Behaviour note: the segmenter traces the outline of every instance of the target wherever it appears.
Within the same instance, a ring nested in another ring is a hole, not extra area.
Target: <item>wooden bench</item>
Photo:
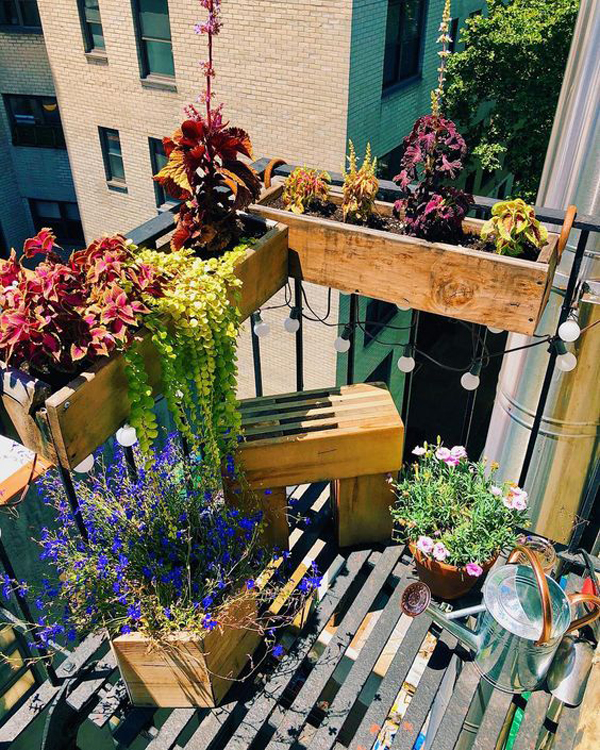
[[[340,546],[386,541],[390,538],[392,525],[389,510],[394,498],[388,476],[401,468],[404,428],[391,395],[384,383],[370,383],[248,399],[240,402],[243,438],[236,459],[244,475],[244,488],[229,488],[227,494],[231,502],[242,507],[258,502],[265,515],[265,542],[285,548],[288,544],[288,534],[286,486],[325,481],[332,482],[338,542]]]

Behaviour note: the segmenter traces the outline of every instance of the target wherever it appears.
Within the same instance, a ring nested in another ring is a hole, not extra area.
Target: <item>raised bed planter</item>
[[[126,685],[132,704],[137,707],[181,708],[186,707],[215,707],[219,705],[246,665],[260,642],[261,636],[257,631],[244,627],[244,620],[253,621],[256,617],[256,603],[253,598],[243,600],[228,610],[228,623],[207,633],[204,638],[193,637],[185,633],[173,634],[167,647],[162,646],[151,648],[148,638],[138,633],[120,636],[111,643],[121,675]]]
[[[265,189],[259,203],[249,208],[251,212],[271,220],[287,224],[289,228],[290,276],[351,293],[372,297],[402,306],[528,335],[533,334],[546,306],[556,266],[568,236],[567,219],[562,235],[550,234],[548,243],[535,262],[441,243],[432,243],[421,239],[343,223],[324,218],[295,214],[268,205],[281,196],[283,185],[279,183]],[[375,204],[380,215],[391,216],[393,204],[379,201]],[[483,221],[470,219],[465,222],[465,229],[475,233],[480,232]],[[341,194],[333,192],[330,199],[341,204]]]
[[[54,392],[49,385],[23,372],[0,363],[0,383],[2,403],[20,442],[46,459],[72,469],[109,438],[128,419],[130,406],[127,396],[128,385],[123,356],[118,353],[102,359],[67,385]],[[266,234],[246,253],[246,258],[237,266],[236,273],[243,283],[239,306],[244,320],[284,286],[288,277],[288,262],[287,227],[270,222],[265,223]],[[157,396],[161,393],[161,370],[160,359],[147,332],[141,330],[135,343],[143,357],[151,386]]]

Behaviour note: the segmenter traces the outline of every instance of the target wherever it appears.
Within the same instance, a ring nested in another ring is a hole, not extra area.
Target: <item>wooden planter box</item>
[[[70,469],[76,466],[109,438],[129,418],[130,406],[127,396],[128,388],[124,357],[119,353],[100,360],[64,387],[54,392],[49,385],[23,372],[0,363],[0,392],[5,413],[19,441],[26,447],[50,461]],[[237,266],[236,274],[243,282],[239,304],[243,320],[268,300],[287,283],[288,265],[287,226],[266,222],[267,233],[246,254],[246,258]],[[161,363],[149,334],[141,330],[135,344],[143,357],[150,382],[156,396],[161,393]]]
[[[184,633],[173,634],[166,645],[150,647],[149,639],[137,632],[115,638],[111,644],[122,677],[126,685],[132,704],[137,707],[179,708],[184,707],[215,707],[219,705],[250,659],[261,640],[260,633],[244,627],[244,620],[254,621],[256,617],[256,601],[252,598],[246,598],[230,608],[227,617],[229,623],[208,632],[203,639]]]
[[[259,204],[251,207],[250,211],[265,218],[287,224],[289,228],[290,276],[351,293],[379,299],[399,305],[523,334],[533,335],[547,302],[558,258],[558,235],[550,234],[548,243],[535,262],[498,255],[347,224],[322,218],[295,214],[272,207],[269,202],[279,197],[283,189],[281,183],[264,190]],[[391,215],[393,203],[377,202],[377,210],[383,216]],[[465,229],[478,233],[484,222],[470,219],[465,222]],[[341,195],[333,193],[330,200],[341,204]]]

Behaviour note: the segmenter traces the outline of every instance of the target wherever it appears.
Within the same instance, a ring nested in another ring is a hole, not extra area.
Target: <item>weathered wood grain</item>
[[[393,525],[389,507],[394,504],[395,496],[387,474],[375,474],[333,481],[336,525],[338,543],[340,547],[388,542],[391,538]]]
[[[290,276],[334,288],[347,293],[355,293],[429,312],[525,334],[533,334],[547,301],[556,264],[558,235],[551,234],[549,243],[535,262],[448,245],[310,216],[297,215],[264,204],[281,193],[281,184],[265,191],[259,205],[252,206],[250,211],[269,219],[287,224],[289,228]],[[483,222],[470,220],[464,224],[469,231],[478,232]],[[388,216],[393,204],[377,202],[377,211]]]

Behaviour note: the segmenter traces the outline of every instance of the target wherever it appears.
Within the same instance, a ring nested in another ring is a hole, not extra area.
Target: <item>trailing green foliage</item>
[[[139,262],[149,266],[168,279],[162,298],[148,301],[154,314],[145,321],[160,355],[164,395],[178,430],[193,444],[197,444],[207,459],[205,465],[218,473],[224,457],[236,443],[239,424],[236,395],[237,373],[236,342],[239,326],[239,311],[233,301],[240,283],[235,274],[235,267],[244,256],[249,243],[244,242],[220,258],[205,260],[194,256],[192,249],[184,249],[170,253],[144,250],[138,252]],[[131,423],[137,430],[141,449],[146,452],[156,435],[156,424],[152,414],[153,401],[141,357],[134,348],[126,354],[132,406]]]
[[[488,0],[488,16],[479,15],[468,19],[460,37],[466,48],[450,56],[447,63],[447,83],[443,103],[446,116],[460,123],[465,137],[484,168],[499,168],[499,157],[504,154],[504,165],[515,177],[513,193],[533,202],[538,187],[569,51],[579,0]]]
[[[492,217],[482,226],[481,235],[482,240],[494,239],[496,247],[496,253],[517,256],[523,254],[529,245],[539,250],[548,243],[548,232],[535,217],[534,208],[520,199],[495,203],[492,209]]]
[[[285,181],[282,198],[285,209],[297,214],[302,214],[313,205],[329,200],[329,183],[331,179],[329,174],[323,171],[319,172],[315,169],[302,167],[296,167]]]
[[[379,186],[379,182],[376,176],[377,159],[371,156],[371,147],[368,143],[362,167],[357,168],[357,160],[355,151],[352,141],[349,141],[349,170],[344,172],[343,199],[342,207],[344,221],[351,223],[363,224],[367,222],[372,215]]]
[[[470,462],[463,446],[445,448],[438,439],[437,445],[426,444],[413,449],[419,460],[404,469],[399,482],[395,484],[397,501],[391,510],[399,540],[415,544],[422,554],[458,566],[471,566],[474,570],[470,575],[478,575],[479,564],[487,562],[503,549],[514,545],[517,537],[516,528],[527,525],[526,516],[527,494],[511,482],[496,484],[495,477],[498,465],[487,466],[485,459],[478,462]]]

